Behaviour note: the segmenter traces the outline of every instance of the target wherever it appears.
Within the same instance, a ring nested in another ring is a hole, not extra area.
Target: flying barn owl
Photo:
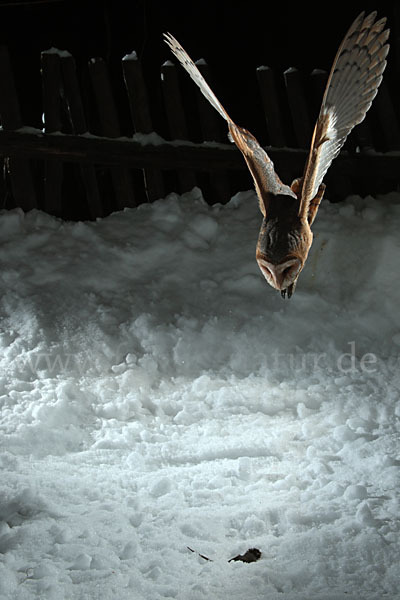
[[[165,40],[173,53],[210,103],[227,122],[229,130],[229,136],[242,153],[253,178],[261,212],[263,217],[256,250],[256,259],[263,275],[270,285],[281,292],[282,297],[290,298],[294,291],[298,277],[304,266],[313,240],[311,226],[315,218],[325,190],[323,179],[332,161],[339,153],[350,131],[363,120],[376,94],[382,78],[389,46],[386,42],[389,35],[389,29],[385,29],[386,17],[376,21],[376,11],[365,17],[364,11],[354,21],[341,44],[334,60],[311,141],[311,145],[303,176],[294,180],[290,186],[283,184],[275,171],[273,163],[253,135],[245,129],[235,124],[214,94],[194,63],[176,39],[171,34],[164,34]]]

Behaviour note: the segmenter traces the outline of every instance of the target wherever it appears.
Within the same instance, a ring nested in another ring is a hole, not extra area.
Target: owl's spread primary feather
[[[301,200],[300,214],[307,214],[310,201],[315,195],[329,167],[340,151],[352,129],[363,120],[378,90],[386,64],[386,58],[389,48],[387,41],[390,30],[384,28],[386,22],[385,18],[375,22],[376,11],[366,17],[362,12],[353,23],[338,50],[329,77],[318,119],[315,128],[309,156],[305,170]]]

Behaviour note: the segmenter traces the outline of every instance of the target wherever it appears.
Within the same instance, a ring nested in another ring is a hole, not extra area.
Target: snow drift
[[[292,300],[284,300],[266,284],[253,257],[260,219],[254,192],[239,193],[225,206],[207,206],[197,190],[117,213],[94,223],[66,223],[39,212],[3,211],[0,216],[1,301],[0,358],[1,453],[0,524],[0,598],[16,600],[42,599],[156,600],[160,599],[309,600],[399,598],[399,388],[400,304],[399,261],[400,196],[394,193],[378,199],[353,197],[338,205],[323,202],[314,226],[315,243]],[[227,560],[256,546],[262,553],[260,561],[249,564]]]

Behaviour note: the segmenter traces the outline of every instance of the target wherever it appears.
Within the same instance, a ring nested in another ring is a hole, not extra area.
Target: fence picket
[[[89,72],[94,92],[102,133],[105,137],[116,138],[121,136],[119,121],[110,83],[107,65],[102,58],[97,58],[89,61]],[[123,167],[111,167],[111,174],[115,193],[116,205],[118,209],[135,206],[134,196],[132,182],[130,172]]]
[[[150,114],[148,97],[140,62],[135,52],[123,57],[122,64],[124,80],[128,96],[132,120],[135,132],[146,134],[154,131]],[[148,201],[151,202],[160,198],[164,197],[164,185],[162,172],[156,169],[146,168],[143,172],[145,186]]]
[[[198,89],[195,89],[200,121],[202,136],[204,141],[221,142],[226,140],[226,133],[223,140],[220,126],[221,120],[214,109],[201,93]],[[211,172],[209,176],[210,184],[213,198],[219,202],[226,203],[230,198],[230,188],[228,176],[226,172],[223,171],[216,174]],[[197,67],[205,79],[209,82],[210,78],[209,69],[207,63],[203,60],[196,62]]]
[[[0,49],[0,79],[1,83],[0,92],[0,113],[2,126],[4,130],[12,130],[19,129],[23,124],[20,110],[20,106],[16,90],[14,78],[9,55],[7,48],[3,46]],[[28,161],[14,157],[10,158],[5,155],[4,171],[8,173],[10,178],[12,194],[16,204],[25,210],[29,210],[37,206],[37,201],[30,164]]]
[[[87,132],[87,127],[78,79],[77,77],[75,60],[72,55],[66,54],[61,57],[61,68],[63,80],[63,96],[66,102],[69,120],[72,129],[72,133],[79,135],[83,134]]]
[[[179,87],[177,74],[175,65],[172,62],[168,61],[162,65],[161,72],[162,90],[171,140],[188,140],[188,134],[185,116]],[[184,170],[180,169],[178,172],[178,179],[181,193],[191,190],[197,184],[195,174],[193,170],[189,169]]]
[[[374,101],[374,108],[378,116],[379,123],[384,145],[383,151],[388,151],[398,149],[400,145],[400,133],[399,124],[389,92],[385,81],[382,81],[377,95]]]
[[[64,94],[68,110],[69,118],[73,133],[81,135],[87,132],[86,121],[83,106],[76,70],[76,66],[74,58],[70,55],[61,56],[61,66],[64,88]],[[80,169],[85,189],[89,212],[92,218],[95,218],[104,215],[104,210],[100,198],[95,169],[93,165],[89,164],[81,164]]]
[[[41,54],[42,87],[43,101],[44,127],[45,133],[52,133],[61,131],[61,97],[60,93],[62,85],[61,78],[60,58],[58,52],[46,51]],[[62,195],[63,163],[59,161],[45,161],[44,190],[44,209],[48,212],[62,217]]]
[[[310,85],[312,106],[311,107],[311,115],[313,124],[314,124],[318,116],[322,102],[328,78],[328,72],[324,70],[318,69],[314,69],[310,75]]]
[[[271,68],[267,66],[259,66],[256,71],[266,122],[268,135],[268,144],[275,147],[284,147],[286,144],[279,100],[274,74]]]
[[[284,72],[284,78],[287,91],[289,106],[293,124],[294,131],[297,143],[300,148],[306,149],[310,146],[312,132],[307,107],[301,73],[297,69],[291,68]]]

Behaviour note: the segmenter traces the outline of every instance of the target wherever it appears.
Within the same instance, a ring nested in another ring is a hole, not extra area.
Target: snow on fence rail
[[[36,129],[23,123],[12,67],[7,48],[0,49],[0,112],[2,127],[0,131],[0,154],[4,160],[3,179],[0,186],[2,207],[19,206],[25,210],[36,207],[65,218],[96,218],[115,210],[164,197],[170,191],[186,192],[197,184],[204,189],[207,200],[224,202],[240,188],[252,185],[244,162],[238,150],[228,142],[217,114],[195,88],[197,106],[190,106],[190,112],[198,121],[202,143],[191,141],[179,84],[180,71],[168,60],[161,68],[162,105],[157,110],[164,114],[171,142],[154,133],[149,97],[140,62],[134,52],[121,60],[124,84],[128,99],[134,135],[122,131],[107,63],[99,58],[89,60],[87,75],[91,90],[90,99],[82,94],[75,59],[68,53],[52,49],[41,54],[43,129]],[[256,72],[268,138],[268,151],[283,179],[288,182],[302,173],[315,117],[327,77],[326,72],[315,70],[307,80],[296,68],[284,72],[283,87],[270,67],[259,67]],[[400,170],[400,153],[392,152],[400,149],[400,132],[395,105],[384,81],[378,95],[365,121],[354,130],[340,156],[334,163],[327,177],[328,196],[338,199],[350,193],[374,193],[395,188],[398,182]],[[90,132],[89,120],[93,121],[93,112],[97,115],[96,135]],[[204,61],[198,61],[199,68],[207,78],[209,69]]]

